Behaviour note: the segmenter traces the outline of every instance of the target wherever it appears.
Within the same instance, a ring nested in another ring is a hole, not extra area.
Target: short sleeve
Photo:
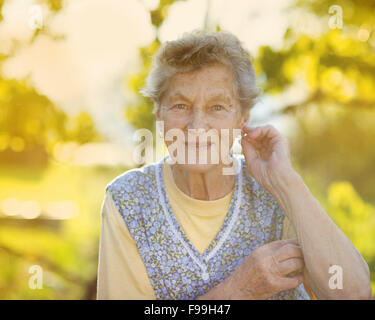
[[[102,204],[101,213],[101,230],[99,252],[98,277],[97,284],[97,299],[101,300],[108,299],[135,300],[151,300],[156,299],[154,291],[149,280],[145,266],[139,254],[135,243],[120,213],[117,208],[109,191],[107,191]]]

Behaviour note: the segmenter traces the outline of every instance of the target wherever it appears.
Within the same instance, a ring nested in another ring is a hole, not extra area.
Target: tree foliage
[[[7,53],[0,54],[0,152],[1,160],[10,162],[15,160],[14,152],[19,154],[20,162],[33,154],[43,154],[43,157],[47,157],[51,154],[54,145],[58,142],[75,141],[81,144],[93,141],[102,141],[103,139],[99,132],[96,130],[94,121],[89,113],[84,111],[76,116],[68,116],[62,109],[57,106],[46,96],[38,92],[32,85],[28,78],[18,80],[4,77],[1,72],[1,66],[7,59],[13,57],[21,46],[27,46],[30,42],[27,41],[21,44],[15,39],[15,46]],[[63,0],[42,0],[37,3],[46,4],[52,13],[58,13],[62,8],[63,4]],[[36,29],[30,41],[34,41],[39,34],[48,34],[48,25],[45,25],[43,31]],[[0,1],[0,13],[5,0]],[[26,158],[22,153],[28,152]]]
[[[154,10],[150,11],[151,24],[155,27],[156,33],[156,37],[149,45],[139,48],[140,62],[140,70],[136,73],[129,76],[126,82],[129,89],[135,93],[135,99],[126,106],[125,117],[130,124],[136,129],[145,128],[154,131],[155,129],[155,117],[153,113],[153,102],[149,99],[142,96],[138,91],[145,85],[145,80],[152,66],[152,57],[156,52],[161,44],[158,36],[158,32],[162,24],[167,17],[170,6],[177,1],[186,1],[184,0],[160,0],[158,7]]]
[[[281,94],[290,89],[295,88],[303,95],[291,103],[283,105],[277,113],[289,115],[297,121],[298,128],[293,137],[294,155],[301,168],[315,173],[323,178],[327,186],[337,178],[352,181],[356,189],[368,199],[375,199],[375,191],[370,187],[375,181],[375,172],[372,167],[375,160],[374,148],[369,148],[375,136],[375,40],[373,15],[375,7],[374,1],[339,1],[343,14],[343,29],[330,29],[328,23],[330,6],[338,3],[327,0],[309,1],[299,0],[296,5],[301,12],[314,13],[319,23],[325,26],[322,33],[311,35],[305,34],[299,30],[291,27],[284,34],[284,45],[280,50],[267,46],[260,48],[256,58],[255,65],[258,76],[262,79],[262,88],[266,94],[276,95]],[[367,38],[362,36],[368,34]]]

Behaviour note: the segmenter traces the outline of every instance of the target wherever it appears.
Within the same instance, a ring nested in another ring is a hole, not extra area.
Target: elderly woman
[[[180,130],[187,140],[179,145],[180,151],[194,152],[196,158],[203,152],[222,149],[223,132],[230,132],[228,139],[231,147],[235,138],[235,129],[241,130],[243,156],[232,156],[221,150],[219,162],[208,156],[206,162],[186,161],[186,157],[175,158],[175,149],[159,162],[125,172],[107,185],[105,198],[103,202],[98,281],[98,299],[310,299],[367,299],[371,297],[368,266],[351,242],[333,222],[318,203],[291,164],[288,141],[271,125],[248,128],[249,113],[257,96],[254,72],[249,55],[237,38],[229,33],[220,31],[213,33],[192,32],[175,41],[169,41],[162,45],[155,57],[155,63],[142,93],[154,100],[156,119],[164,122],[164,134],[172,129]],[[219,137],[205,142],[187,137],[190,129],[203,134],[214,128]],[[237,167],[233,174],[225,174],[225,169],[231,167],[225,157],[232,159]],[[174,141],[165,139],[169,149]]]

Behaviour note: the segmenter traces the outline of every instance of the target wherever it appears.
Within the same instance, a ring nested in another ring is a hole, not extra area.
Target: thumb
[[[289,243],[295,243],[294,240],[290,239],[282,239],[278,240],[275,240],[270,242],[264,245],[271,249],[277,249]]]
[[[245,157],[247,162],[250,163],[257,158],[258,158],[258,156],[254,147],[247,139],[243,137],[241,140],[241,144],[243,151]]]

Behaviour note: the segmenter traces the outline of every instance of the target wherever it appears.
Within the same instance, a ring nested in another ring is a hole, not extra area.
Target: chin
[[[207,156],[204,160],[200,161],[199,156],[199,150],[197,149],[195,154],[190,155],[194,158],[190,158],[190,162],[188,157],[189,153],[189,148],[185,148],[185,158],[180,160],[176,157],[176,164],[182,169],[191,172],[200,173],[204,173],[209,171],[220,166],[219,154],[217,148],[214,149],[213,152],[216,153],[216,161],[211,158],[212,154],[210,148],[208,148],[206,156]]]
[[[218,166],[218,164],[181,164],[177,163],[180,168],[186,171],[187,171],[195,173],[205,173],[210,171],[214,168]]]

